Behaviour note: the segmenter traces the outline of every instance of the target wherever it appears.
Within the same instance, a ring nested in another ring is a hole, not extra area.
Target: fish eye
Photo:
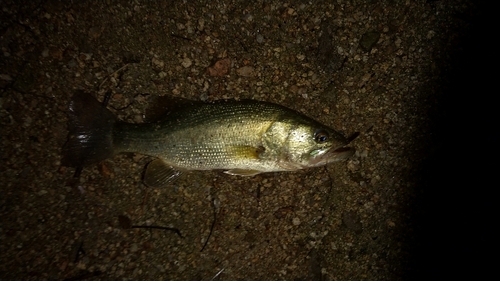
[[[320,129],[316,131],[314,135],[314,138],[317,143],[323,143],[327,141],[328,141],[329,136],[327,131],[323,130],[324,129]]]

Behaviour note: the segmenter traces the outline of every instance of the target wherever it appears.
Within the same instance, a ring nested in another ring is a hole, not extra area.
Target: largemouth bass
[[[192,102],[180,108],[167,113],[155,122],[136,124],[119,121],[116,116],[89,94],[78,92],[72,98],[69,108],[69,138],[63,149],[62,164],[66,166],[81,167],[96,163],[119,153],[126,152],[134,152],[156,157],[147,167],[144,177],[144,184],[154,187],[163,186],[177,177],[182,171],[193,170],[211,170],[220,169],[231,175],[250,176],[265,172],[292,171],[311,167],[315,167],[348,158],[354,153],[354,149],[345,147],[349,142],[342,134],[300,113],[276,104],[254,100],[230,101],[218,101],[211,103]]]

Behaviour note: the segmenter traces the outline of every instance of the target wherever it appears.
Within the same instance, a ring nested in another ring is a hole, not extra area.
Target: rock
[[[359,217],[355,212],[351,211],[348,211],[343,213],[342,217],[342,221],[345,226],[350,230],[356,233],[356,234],[360,234],[362,231],[362,225],[360,221]]]
[[[254,68],[250,66],[244,66],[238,69],[237,70],[238,75],[245,77],[250,77],[254,75]]]
[[[366,52],[370,52],[375,45],[378,41],[380,37],[380,33],[375,31],[370,31],[363,34],[360,40],[360,46],[362,50]]]
[[[161,60],[154,57],[152,59],[152,63],[154,67],[161,69],[164,67],[164,62]]]
[[[231,61],[227,58],[216,61],[212,66],[211,66],[207,68],[207,74],[210,76],[223,76],[228,74],[230,69]]]
[[[0,74],[0,79],[3,80],[8,81],[12,81],[12,77],[10,75],[6,74]]]
[[[183,59],[181,63],[184,68],[187,68],[191,66],[192,64],[192,63],[191,59],[190,59],[186,57],[186,58]]]
[[[339,54],[338,50],[339,44],[337,39],[335,35],[335,28],[331,22],[325,21],[321,27],[322,34],[318,39],[318,44],[316,56],[317,64],[327,73],[332,74],[341,69],[343,64],[344,60],[343,56]]]

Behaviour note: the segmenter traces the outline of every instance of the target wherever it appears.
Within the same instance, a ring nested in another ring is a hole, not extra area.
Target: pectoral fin
[[[147,186],[157,188],[165,187],[167,184],[172,182],[180,176],[182,172],[173,168],[173,167],[168,165],[160,159],[156,159],[148,164],[145,172],[143,181]]]
[[[224,173],[232,175],[245,176],[253,176],[258,174],[262,172],[257,170],[243,169],[232,169],[230,170],[224,171]]]
[[[237,159],[252,160],[257,160],[261,158],[261,154],[266,151],[263,146],[253,147],[255,146],[233,146],[228,149],[228,154]],[[258,174],[262,172],[262,171],[250,169],[233,169],[225,171],[226,174],[242,176],[253,176]]]
[[[234,146],[230,147],[228,152],[233,156],[238,159],[260,159],[260,155],[265,151],[265,148],[261,146],[257,147],[251,146]]]

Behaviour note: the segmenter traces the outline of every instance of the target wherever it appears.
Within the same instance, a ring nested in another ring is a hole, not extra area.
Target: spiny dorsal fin
[[[168,114],[177,110],[182,110],[183,108],[202,102],[194,101],[178,97],[166,96],[150,96],[148,99],[148,106],[144,113],[144,122],[149,123],[160,120],[160,119]]]

